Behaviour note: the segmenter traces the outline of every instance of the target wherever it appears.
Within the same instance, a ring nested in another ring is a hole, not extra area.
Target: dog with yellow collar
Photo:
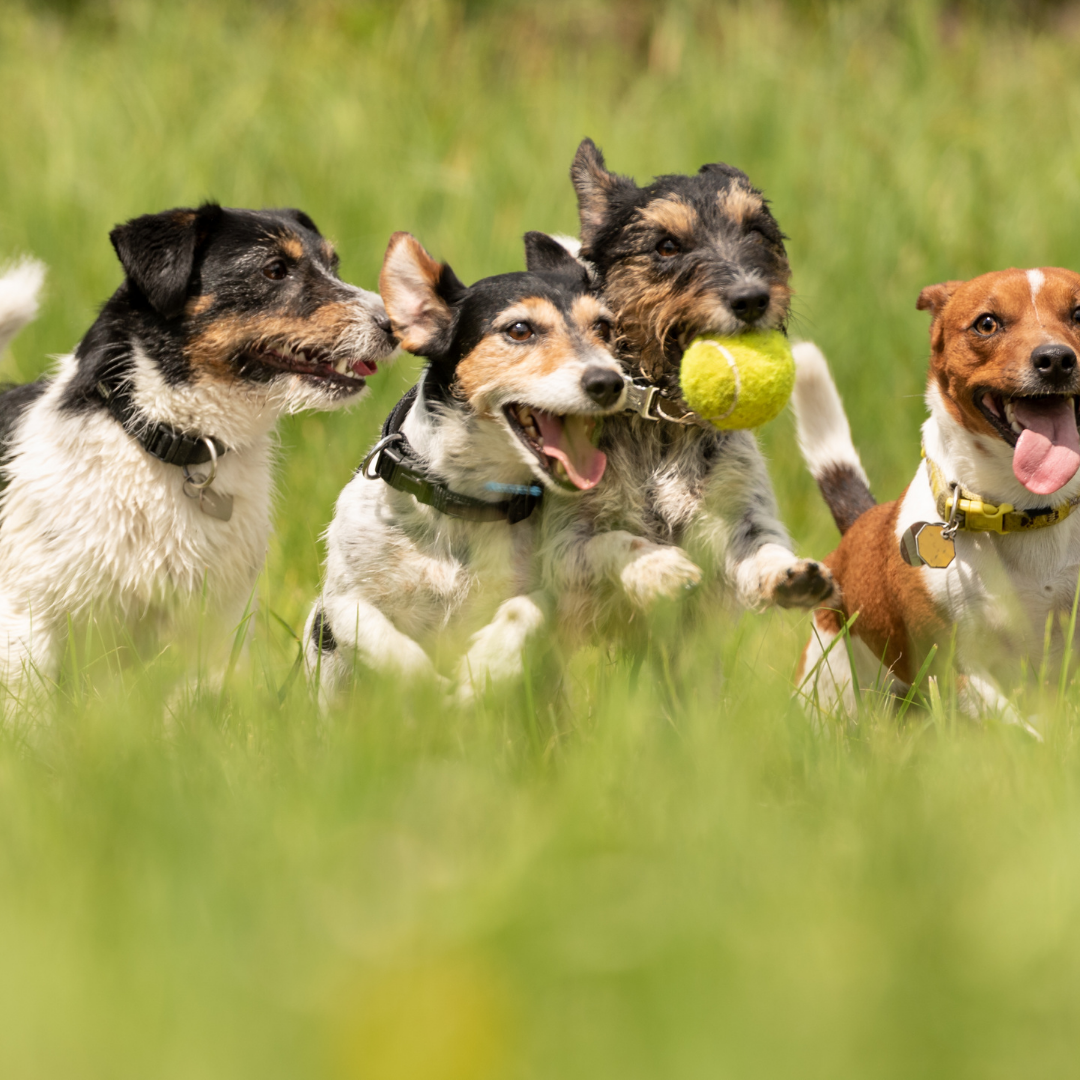
[[[795,347],[797,374],[793,400],[801,449],[842,534],[841,544],[825,561],[843,590],[841,607],[815,611],[813,633],[797,672],[800,688],[822,711],[854,714],[859,688],[883,684],[903,693],[921,670],[933,644],[946,654],[955,629],[960,708],[971,716],[996,714],[1015,721],[1019,717],[1001,691],[1012,687],[1025,660],[1035,667],[1060,662],[1080,570],[1080,447],[1076,406],[1080,389],[1080,274],[1057,268],[992,272],[965,282],[950,281],[923,289],[916,307],[931,311],[931,355],[927,394],[930,416],[923,426],[923,459],[911,483],[898,501],[875,505],[823,354],[808,342]],[[854,614],[850,629],[853,648],[829,648]]]

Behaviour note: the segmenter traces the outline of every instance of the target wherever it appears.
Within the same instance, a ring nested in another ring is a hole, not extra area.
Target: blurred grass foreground
[[[1039,692],[1042,745],[1012,729],[957,721],[949,699],[898,724],[869,703],[856,732],[814,735],[790,699],[790,674],[807,629],[806,615],[711,616],[674,652],[659,645],[641,667],[600,649],[580,655],[560,679],[452,712],[424,691],[371,677],[323,719],[294,678],[295,630],[318,586],[321,534],[337,494],[417,365],[406,357],[352,414],[295,418],[283,427],[278,515],[252,644],[226,690],[163,720],[181,665],[170,647],[153,661],[120,663],[91,639],[74,642],[51,709],[0,729],[0,1075],[10,1079],[287,1077],[442,1080],[502,1078],[963,1077],[1075,1076],[1080,1040],[1080,689]],[[791,243],[797,334],[814,337],[830,356],[878,496],[895,497],[917,463],[927,321],[913,306],[922,285],[1003,267],[1080,263],[1080,8],[910,3],[406,3],[172,3],[111,0],[18,4],[0,9],[0,260],[32,252],[51,267],[44,314],[3,359],[1,376],[27,380],[75,343],[120,277],[106,234],[117,220],[211,196],[233,206],[300,205],[339,243],[345,277],[371,288],[390,232],[408,228],[467,280],[520,267],[526,229],[576,231],[567,167],[582,135],[595,137],[615,169],[643,178],[725,159],[764,188]],[[837,536],[799,461],[788,416],[763,432],[783,513],[802,551],[823,556]]]

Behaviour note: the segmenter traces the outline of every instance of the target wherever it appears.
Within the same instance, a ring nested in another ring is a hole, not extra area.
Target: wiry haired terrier
[[[588,138],[579,147],[570,172],[579,202],[581,233],[580,257],[593,267],[606,303],[616,313],[619,355],[641,387],[656,392],[639,398],[639,413],[607,418],[600,444],[609,461],[608,480],[581,499],[579,529],[585,533],[577,566],[584,583],[603,575],[618,577],[624,564],[635,556],[634,537],[646,537],[657,543],[682,546],[706,571],[705,582],[729,590],[745,606],[814,606],[833,592],[832,577],[821,563],[796,557],[778,514],[762,455],[751,431],[720,431],[690,412],[679,394],[681,353],[695,337],[785,328],[791,292],[784,238],[763,197],[743,172],[724,164],[707,164],[694,176],[664,175],[645,188],[606,169],[602,154]],[[669,592],[686,578],[676,571]]]

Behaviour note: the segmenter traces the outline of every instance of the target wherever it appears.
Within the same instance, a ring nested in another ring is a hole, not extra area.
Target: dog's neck
[[[1014,508],[1026,510],[1061,505],[1080,492],[1080,472],[1061,489],[1049,495],[1041,495],[1030,491],[1013,475],[1013,448],[996,436],[971,432],[955,419],[947,408],[935,383],[931,380],[926,395],[930,416],[923,426],[923,443],[927,456],[939,466],[948,482],[959,482],[968,490],[995,504],[1010,503]]]
[[[440,480],[455,492],[492,502],[505,501],[508,493],[500,487],[490,485],[521,486],[539,485],[538,481],[504,426],[497,421],[479,416],[462,403],[440,399],[430,403],[425,394],[426,373],[421,377],[416,399],[401,427],[413,450],[424,461],[431,476]]]

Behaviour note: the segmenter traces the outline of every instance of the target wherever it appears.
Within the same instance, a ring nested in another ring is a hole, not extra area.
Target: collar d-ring
[[[191,485],[192,489],[196,491],[201,491],[211,486],[216,477],[218,454],[214,441],[208,437],[203,437],[199,440],[207,447],[210,457],[210,470],[207,476],[197,479],[191,474],[187,465],[183,466],[183,473],[186,483]]]

